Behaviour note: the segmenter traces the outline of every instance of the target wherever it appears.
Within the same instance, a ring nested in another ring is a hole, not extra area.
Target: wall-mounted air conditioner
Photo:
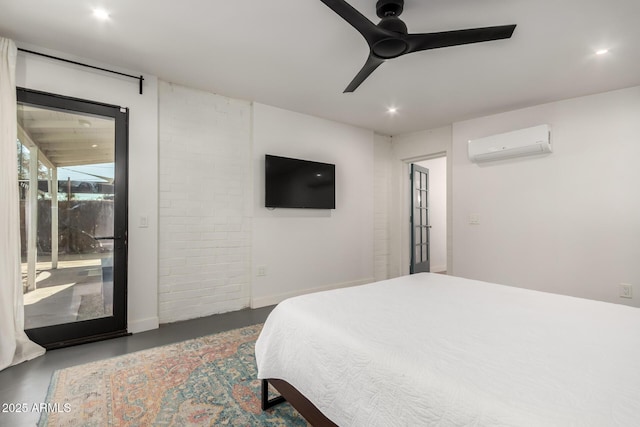
[[[540,125],[533,127],[509,132],[481,138],[468,141],[468,153],[469,159],[473,162],[484,162],[516,157],[549,153],[553,152],[550,140],[550,129],[549,125]]]

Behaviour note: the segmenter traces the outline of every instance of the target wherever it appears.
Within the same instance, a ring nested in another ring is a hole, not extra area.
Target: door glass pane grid
[[[412,206],[413,204],[412,218],[413,230],[411,234],[413,247],[411,272],[428,271],[429,250],[428,245],[429,236],[428,227],[428,170],[421,168],[416,165],[412,165]]]
[[[417,170],[414,175],[414,179],[415,187],[414,196],[416,199],[414,202],[415,210],[414,221],[418,223],[415,226],[415,237],[414,235],[415,254],[414,254],[416,262],[422,261],[424,255],[423,250],[423,236],[422,231],[424,223],[425,213],[424,208],[426,200],[425,198],[424,183],[424,174]]]
[[[428,248],[427,227],[416,227],[415,232],[415,258],[416,262],[423,262],[428,260]]]

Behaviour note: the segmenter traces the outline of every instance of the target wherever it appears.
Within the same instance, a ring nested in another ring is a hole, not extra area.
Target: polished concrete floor
[[[39,420],[40,414],[36,412],[18,413],[11,413],[13,408],[10,404],[27,404],[28,409],[45,401],[47,391],[51,376],[55,370],[181,341],[228,330],[264,322],[273,306],[256,309],[249,309],[164,325],[157,329],[120,338],[49,351],[42,357],[0,371],[0,426],[7,427],[35,426]]]

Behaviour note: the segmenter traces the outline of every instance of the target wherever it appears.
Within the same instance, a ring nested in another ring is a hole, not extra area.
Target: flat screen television
[[[265,206],[269,208],[301,208],[324,209],[335,209],[335,165],[305,160],[275,156],[266,154],[265,159]]]

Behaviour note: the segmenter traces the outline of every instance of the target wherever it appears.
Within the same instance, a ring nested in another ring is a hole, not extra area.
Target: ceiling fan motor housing
[[[404,0],[378,0],[376,4],[376,12],[378,17],[383,18],[391,16],[398,16],[402,13],[404,4]]]
[[[406,35],[408,31],[406,24],[398,17],[403,11],[404,0],[378,0],[376,4],[376,11],[381,20],[377,25],[379,28],[396,33],[399,35]],[[409,46],[402,38],[396,37],[381,39],[370,47],[373,54],[382,59],[390,59],[400,56],[406,52]]]
[[[399,38],[387,38],[377,42],[371,46],[372,53],[382,59],[390,59],[395,58],[403,54],[407,51],[409,47],[407,43],[403,40]]]

